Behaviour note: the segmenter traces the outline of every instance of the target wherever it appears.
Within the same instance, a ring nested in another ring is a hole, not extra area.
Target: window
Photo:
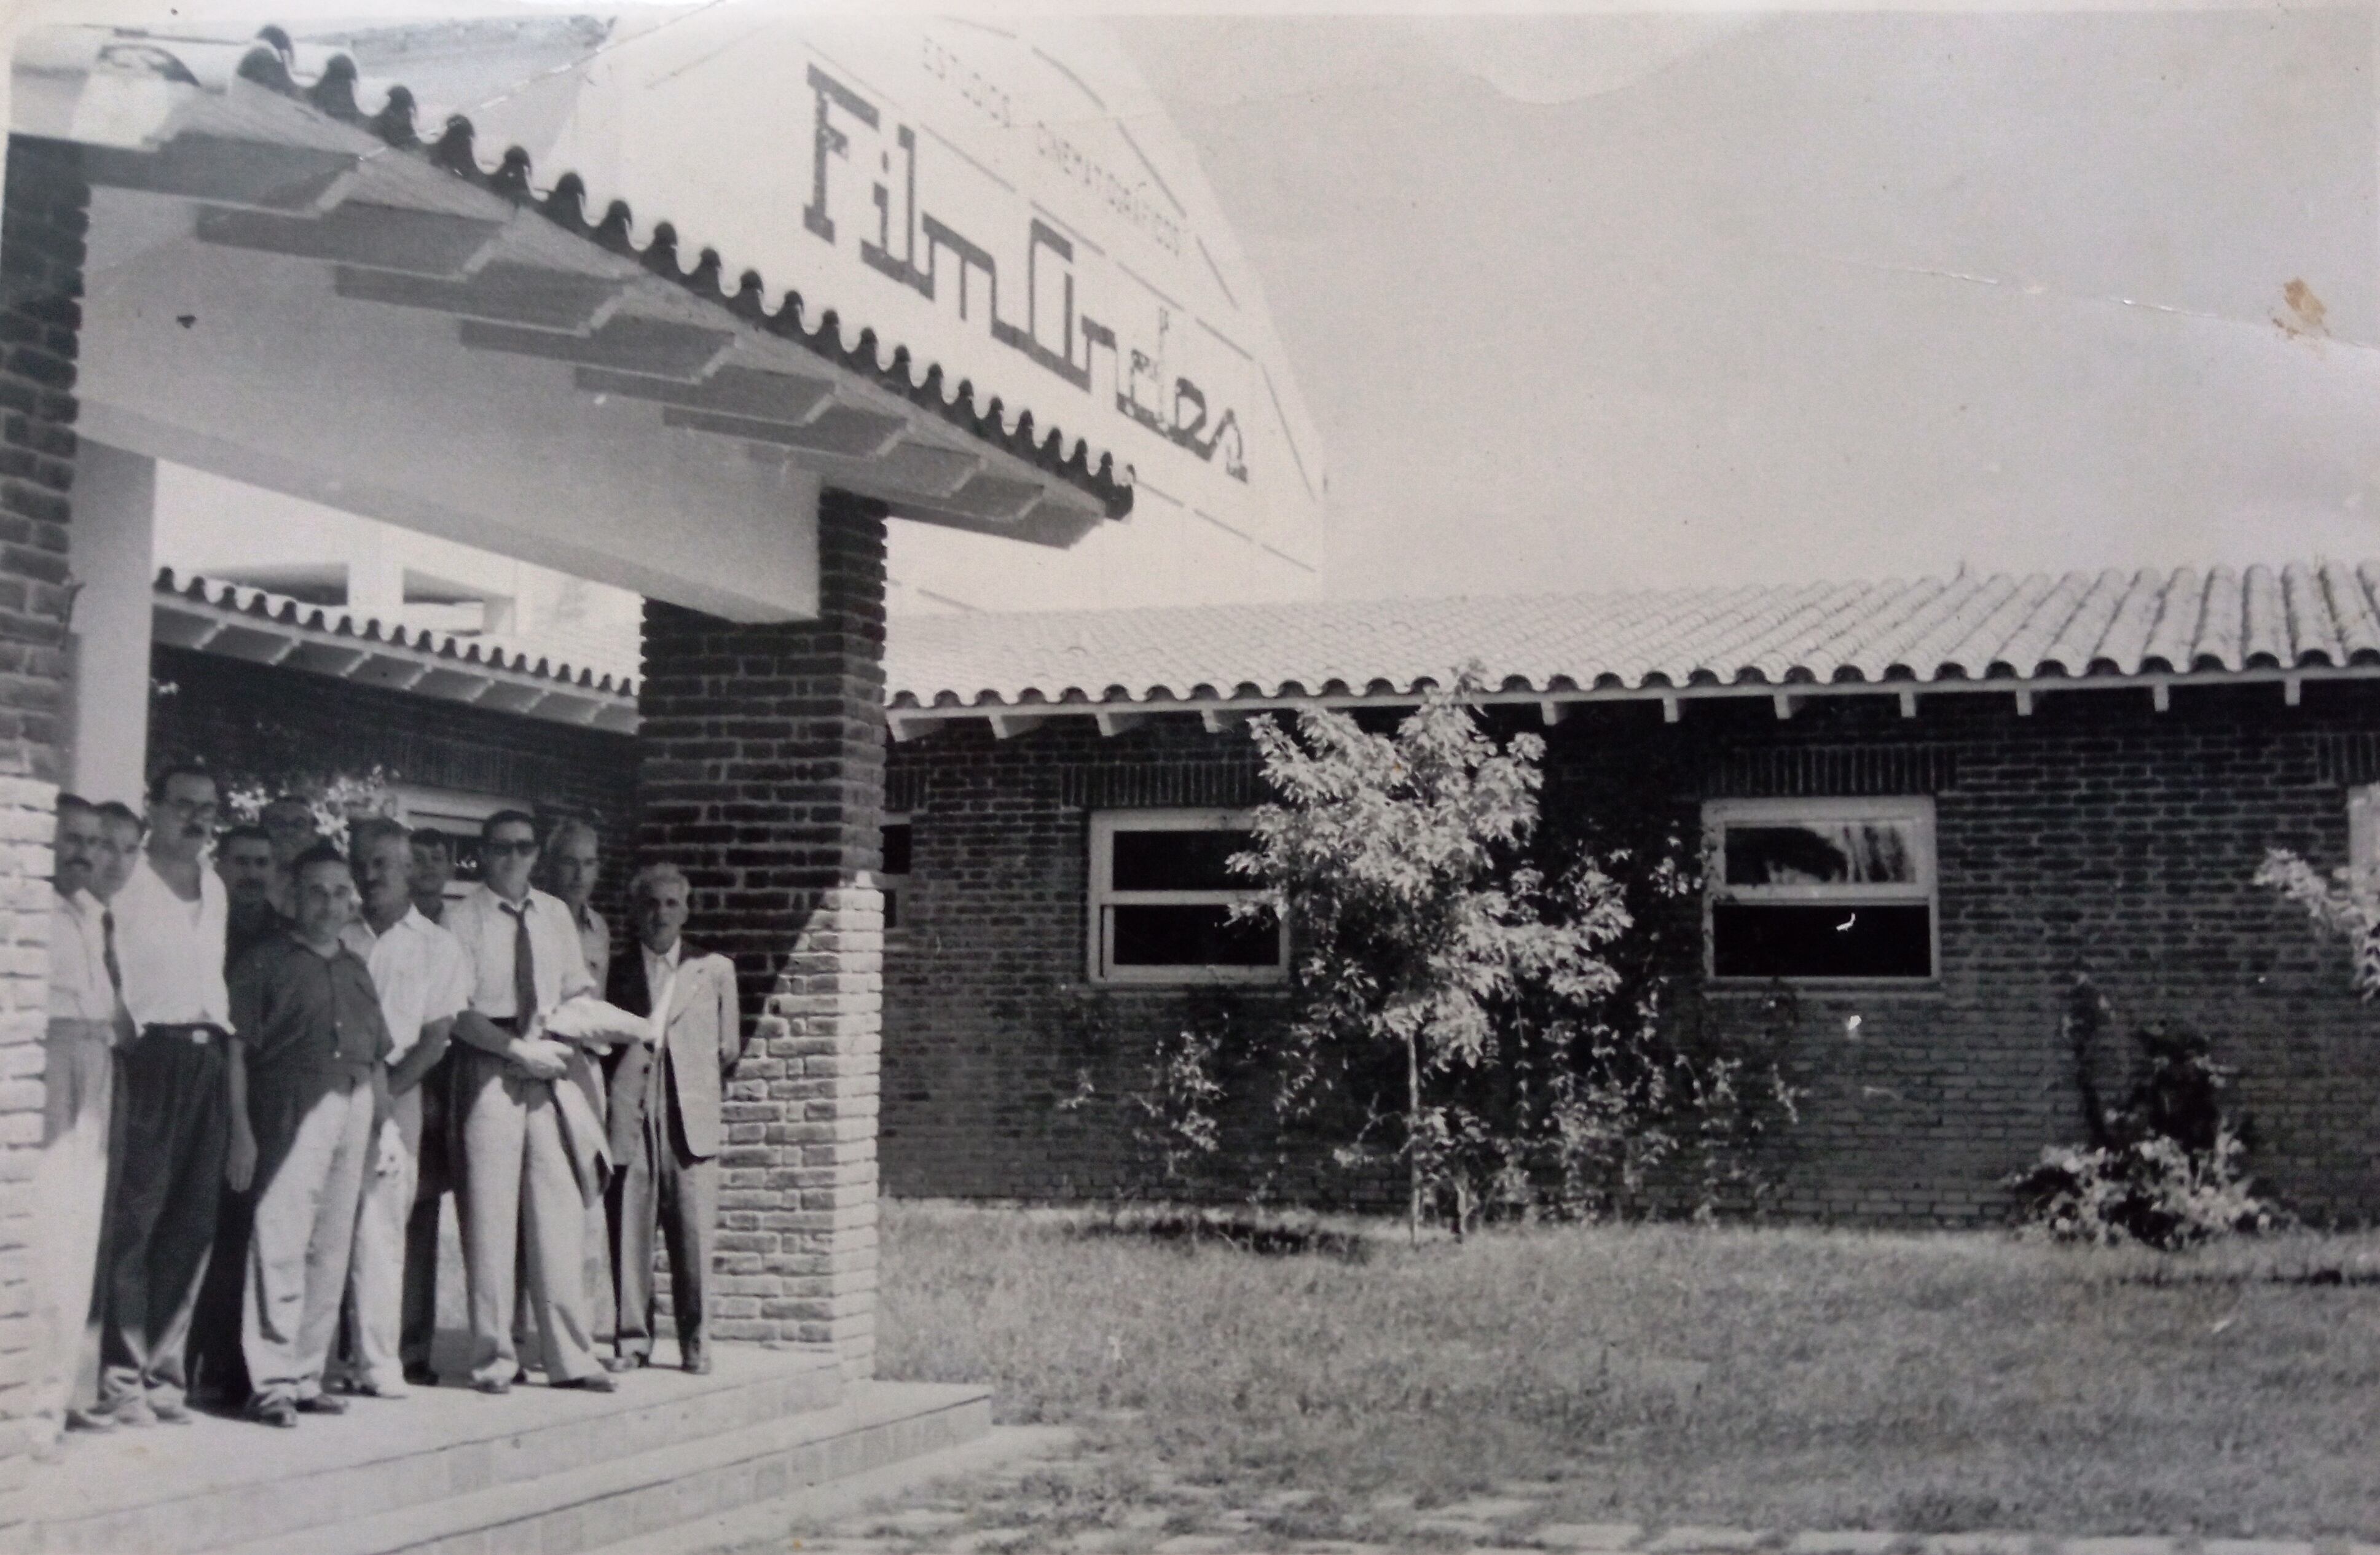
[[[1926,799],[1726,801],[1705,807],[1709,873],[1706,893],[1708,972],[1718,979],[1923,980],[1936,975],[1936,882],[1932,802]]]
[[[479,847],[480,827],[486,817],[504,808],[532,809],[533,806],[494,795],[431,788],[412,784],[392,784],[389,790],[398,801],[397,817],[412,831],[433,827],[455,839],[455,870],[443,893],[448,901],[457,900],[480,881],[481,875]]]
[[[904,928],[903,907],[911,868],[911,822],[907,815],[892,815],[884,817],[881,825],[881,866],[879,872],[879,885],[882,899],[883,927],[888,933]]]
[[[1255,894],[1246,880],[1229,869],[1228,859],[1252,845],[1245,812],[1227,810],[1107,812],[1092,816],[1090,840],[1090,964],[1095,981],[1137,983],[1280,980],[1287,966],[1287,932],[1270,912],[1233,921],[1231,907]]]

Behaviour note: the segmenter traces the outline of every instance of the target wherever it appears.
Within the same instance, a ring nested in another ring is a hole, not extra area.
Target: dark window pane
[[[881,873],[891,875],[907,875],[911,869],[911,825],[907,822],[887,823],[880,828],[882,856]]]
[[[1931,907],[1914,905],[1843,906],[1720,904],[1712,906],[1713,966],[1717,976],[1749,978],[1924,978],[1931,976]]]
[[[1113,833],[1112,889],[1122,891],[1191,891],[1246,889],[1252,881],[1229,870],[1228,858],[1251,847],[1253,836],[1247,832],[1198,830],[1118,831]]]
[[[1724,880],[1730,885],[1818,883],[1915,883],[1918,879],[1913,823],[1903,820],[1788,822],[1772,824],[1728,824],[1724,834]]]
[[[1230,908],[1220,905],[1117,905],[1111,908],[1113,925],[1112,965],[1116,966],[1220,966],[1269,967],[1279,964],[1279,929],[1269,911],[1236,922],[1229,920]]]
[[[881,893],[882,900],[883,928],[889,931],[900,928],[900,905],[903,893],[897,889],[886,889]]]

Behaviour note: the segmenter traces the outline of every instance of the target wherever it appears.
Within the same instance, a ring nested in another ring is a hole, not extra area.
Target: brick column
[[[646,605],[639,762],[640,856],[678,863],[694,885],[688,938],[734,956],[751,1037],[727,1095],[716,1330],[720,1336],[832,1348],[852,1379],[868,1376],[873,1359],[882,920],[878,889],[884,764],[883,682],[885,520],[878,505],[831,492],[820,501],[820,618],[790,625],[738,626],[657,601]]]
[[[90,195],[74,147],[11,138],[6,152],[4,204],[0,204],[0,1546],[26,1514],[23,1504],[31,1446],[25,1403],[37,1363],[30,1347],[30,1236],[33,1217],[30,1179],[41,1139],[51,847],[64,691],[69,497],[77,456],[75,383]],[[129,716],[145,717],[145,697]]]

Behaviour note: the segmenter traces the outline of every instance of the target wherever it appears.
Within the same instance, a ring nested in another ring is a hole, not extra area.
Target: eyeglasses
[[[487,841],[481,843],[480,849],[483,855],[494,856],[529,856],[539,852],[540,845],[535,840],[519,840],[511,842]]]

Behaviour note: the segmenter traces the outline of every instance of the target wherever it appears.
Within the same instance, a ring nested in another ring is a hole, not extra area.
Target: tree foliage
[[[1251,727],[1275,801],[1256,810],[1253,845],[1234,865],[1263,886],[1262,901],[1244,910],[1278,912],[1292,927],[1293,1014],[1278,1102],[1294,1116],[1333,1097],[1355,1099],[1367,1120],[1342,1160],[1402,1159],[1415,1208],[1449,1197],[1458,1228],[1488,1206],[1555,1202],[1574,1209],[1609,1210],[1657,1164],[1684,1148],[1715,1161],[1742,1143],[1762,1099],[1791,1106],[1792,1093],[1774,1063],[1670,1015],[1663,980],[1626,950],[1638,920],[1630,897],[1670,902],[1696,889],[1677,839],[1658,857],[1580,848],[1549,859],[1537,832],[1545,741],[1525,732],[1499,743],[1477,714],[1477,682],[1468,673],[1427,698],[1389,735],[1330,710],[1305,709],[1292,725],[1263,719]]]

